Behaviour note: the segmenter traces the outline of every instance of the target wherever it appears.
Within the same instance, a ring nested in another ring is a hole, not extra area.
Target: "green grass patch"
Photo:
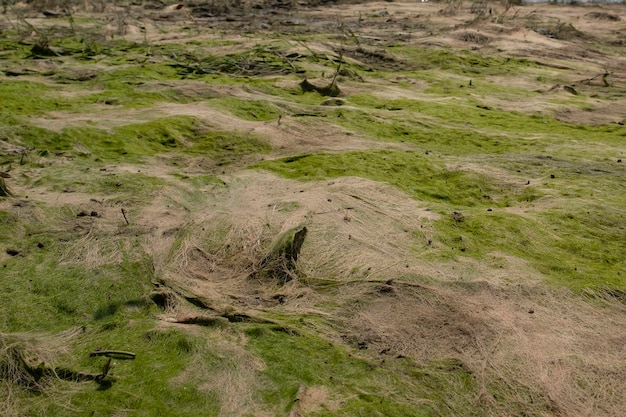
[[[10,143],[32,149],[41,154],[64,152],[68,152],[78,157],[99,159],[105,161],[141,161],[146,157],[162,153],[175,152],[194,154],[216,159],[218,164],[224,165],[239,160],[240,156],[269,152],[271,148],[268,142],[257,135],[234,132],[212,131],[197,118],[189,116],[175,116],[157,119],[146,123],[126,125],[115,129],[111,132],[89,127],[69,127],[58,133],[26,123],[20,123],[20,119],[8,116],[0,117],[0,134]]]
[[[503,212],[472,211],[465,213],[461,222],[450,214],[435,222],[436,238],[445,246],[444,250],[434,249],[428,257],[434,259],[455,259],[459,257],[474,257],[482,260],[491,252],[503,252],[528,261],[551,281],[577,290],[588,289],[601,290],[626,289],[626,264],[622,257],[626,219],[624,211],[595,205],[587,210],[545,209],[538,213],[519,215]]]
[[[455,50],[451,48],[418,48],[410,46],[395,46],[390,50],[400,58],[406,61],[412,66],[414,71],[433,70],[438,70],[449,71],[456,74],[482,77],[492,75],[507,75],[512,72],[516,74],[528,68],[536,68],[537,64],[522,58],[498,57],[490,56],[477,53],[466,50]]]
[[[211,100],[210,104],[214,107],[224,109],[241,119],[255,121],[263,121],[276,120],[281,114],[280,109],[274,105],[264,100],[252,100],[229,97],[224,97]]]
[[[476,102],[463,102],[459,100],[433,101],[409,100],[411,99],[383,100],[367,94],[352,96],[349,101],[364,108],[403,110],[413,114],[422,115],[428,118],[422,122],[435,121],[437,129],[458,129],[484,132],[503,140],[503,133],[508,137],[518,139],[516,143],[519,148],[525,146],[519,140],[535,139],[540,138],[550,144],[563,144],[576,140],[584,143],[605,142],[617,144],[621,142],[626,134],[626,128],[619,125],[585,126],[558,121],[554,118],[546,115],[528,115],[523,113],[500,110],[488,107]],[[393,112],[386,112],[385,118],[394,119]],[[365,125],[361,128],[366,130],[369,126]],[[484,149],[485,154],[492,149]]]
[[[126,322],[87,326],[79,337],[69,341],[67,345],[72,348],[72,352],[61,356],[53,364],[77,371],[97,373],[101,371],[108,359],[101,357],[89,357],[90,352],[100,349],[113,349],[131,351],[137,355],[134,360],[113,359],[110,364],[110,370],[106,379],[99,383],[93,382],[50,381],[48,388],[54,395],[14,391],[15,398],[22,406],[23,415],[69,416],[122,414],[136,416],[175,415],[180,416],[218,416],[220,409],[220,399],[212,393],[201,390],[199,381],[186,379],[182,372],[195,361],[216,360],[216,352],[207,346],[206,340],[199,335],[193,335],[177,329],[155,329],[153,320],[145,316]]]
[[[59,260],[64,254],[65,245],[61,240],[65,235],[60,231],[41,231],[39,233],[28,235],[13,244],[20,249],[21,254],[4,261],[1,266],[5,291],[0,296],[2,302],[0,328],[2,332],[54,332],[115,316],[128,316],[131,307],[145,308],[144,296],[151,286],[149,264],[144,260],[135,260],[123,255],[121,264],[105,265],[91,270],[75,265],[59,265]],[[118,247],[117,251],[125,251],[125,247]],[[43,247],[38,247],[38,243],[43,243]]]
[[[303,155],[258,163],[255,167],[265,169],[289,178],[310,181],[347,176],[356,176],[388,183],[405,191],[414,198],[444,205],[463,206],[507,206],[523,192],[506,186],[496,186],[493,179],[481,174],[468,171],[449,171],[441,162],[415,151],[377,150],[330,154],[320,153],[312,155]]]
[[[169,66],[162,64],[145,64],[126,67],[100,75],[93,83],[93,88],[100,88],[105,91],[92,94],[86,98],[93,103],[121,106],[131,108],[146,107],[160,101],[185,103],[192,101],[189,97],[179,94],[176,90],[162,86],[158,88],[147,88],[146,83],[179,78],[175,72]]]
[[[208,132],[199,137],[195,138],[193,143],[188,147],[184,149],[185,152],[197,154],[201,154],[207,157],[217,159],[223,164],[237,161],[241,156],[259,153],[266,153],[271,150],[271,146],[265,139],[253,134],[234,132],[216,131],[218,132]]]
[[[5,80],[0,85],[0,112],[5,117],[10,114],[29,115],[37,115],[52,111],[78,111],[85,102],[80,98],[75,98],[63,97],[58,94],[58,88],[43,83],[30,81],[23,81]]]
[[[427,416],[480,415],[480,410],[468,399],[475,395],[476,385],[470,372],[456,361],[446,361],[419,366],[407,359],[389,359],[383,364],[360,358],[351,354],[343,348],[316,336],[292,333],[282,328],[267,326],[250,326],[245,330],[249,340],[248,348],[268,365],[262,374],[267,381],[260,393],[266,402],[279,410],[279,414],[289,413],[300,384],[305,384],[309,387],[326,387],[329,392],[329,400],[341,405],[329,408],[323,404],[315,416],[371,416],[379,413],[388,416]]]

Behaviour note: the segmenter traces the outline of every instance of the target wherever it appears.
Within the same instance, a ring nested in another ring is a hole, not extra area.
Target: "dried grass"
[[[358,337],[351,339],[374,350],[411,357],[424,362],[454,358],[462,361],[476,378],[481,394],[475,401],[487,410],[487,415],[500,415],[511,413],[510,405],[517,405],[519,409],[538,414],[548,410],[557,415],[580,416],[617,415],[624,406],[624,398],[617,393],[623,389],[626,372],[621,363],[625,348],[614,339],[623,340],[623,306],[613,305],[601,311],[564,292],[549,290],[542,286],[505,289],[482,285],[473,290],[469,288],[409,287],[394,285],[394,293],[380,294],[375,298],[365,292],[357,299],[364,300],[359,306],[346,309],[344,315]]]
[[[4,416],[14,416],[23,415],[24,408],[22,392],[44,393],[50,398],[54,398],[55,389],[54,382],[59,381],[56,377],[48,372],[42,370],[51,369],[49,364],[53,363],[68,352],[68,342],[83,332],[83,328],[73,328],[56,335],[13,333],[0,333],[0,394],[6,399],[0,403],[0,414]]]
[[[1,175],[0,177],[0,197],[8,197],[12,196],[12,194],[9,190],[3,177]]]

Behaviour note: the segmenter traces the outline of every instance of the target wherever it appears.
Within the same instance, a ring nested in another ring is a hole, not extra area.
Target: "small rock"
[[[528,311],[529,314],[534,314],[534,312],[535,312],[533,308],[530,308]]]
[[[551,179],[554,179],[555,177],[554,173],[553,175],[552,173],[550,176]]]
[[[38,242],[37,245],[37,247],[41,249],[45,247],[44,243],[40,242]]]
[[[98,213],[95,211],[91,211],[90,216],[93,217],[98,217]]]
[[[6,251],[7,254],[11,256],[16,256],[20,254],[21,252],[19,250],[12,248],[7,248]]]
[[[89,213],[85,212],[87,211],[82,211],[77,214],[77,217],[84,217],[89,216]]]

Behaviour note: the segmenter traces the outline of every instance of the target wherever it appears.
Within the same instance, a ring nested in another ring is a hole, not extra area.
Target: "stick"
[[[128,226],[129,224],[129,222],[126,216],[126,214],[124,208],[121,208],[121,212],[127,224]]]

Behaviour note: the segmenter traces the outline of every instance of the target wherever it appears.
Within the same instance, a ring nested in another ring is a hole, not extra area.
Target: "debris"
[[[340,95],[341,91],[337,85],[335,78],[328,86],[324,87],[319,87],[313,84],[306,79],[305,79],[299,84],[303,92],[312,92],[314,91],[319,93],[320,95],[325,96],[336,97]]]
[[[22,252],[18,250],[13,248],[7,248],[6,251],[7,254],[11,256],[16,256],[20,254]]]
[[[259,265],[259,271],[268,275],[279,278],[283,282],[289,281],[295,277],[298,257],[307,234],[308,230],[305,226],[301,225],[290,229],[277,237],[272,244],[268,253]]]

